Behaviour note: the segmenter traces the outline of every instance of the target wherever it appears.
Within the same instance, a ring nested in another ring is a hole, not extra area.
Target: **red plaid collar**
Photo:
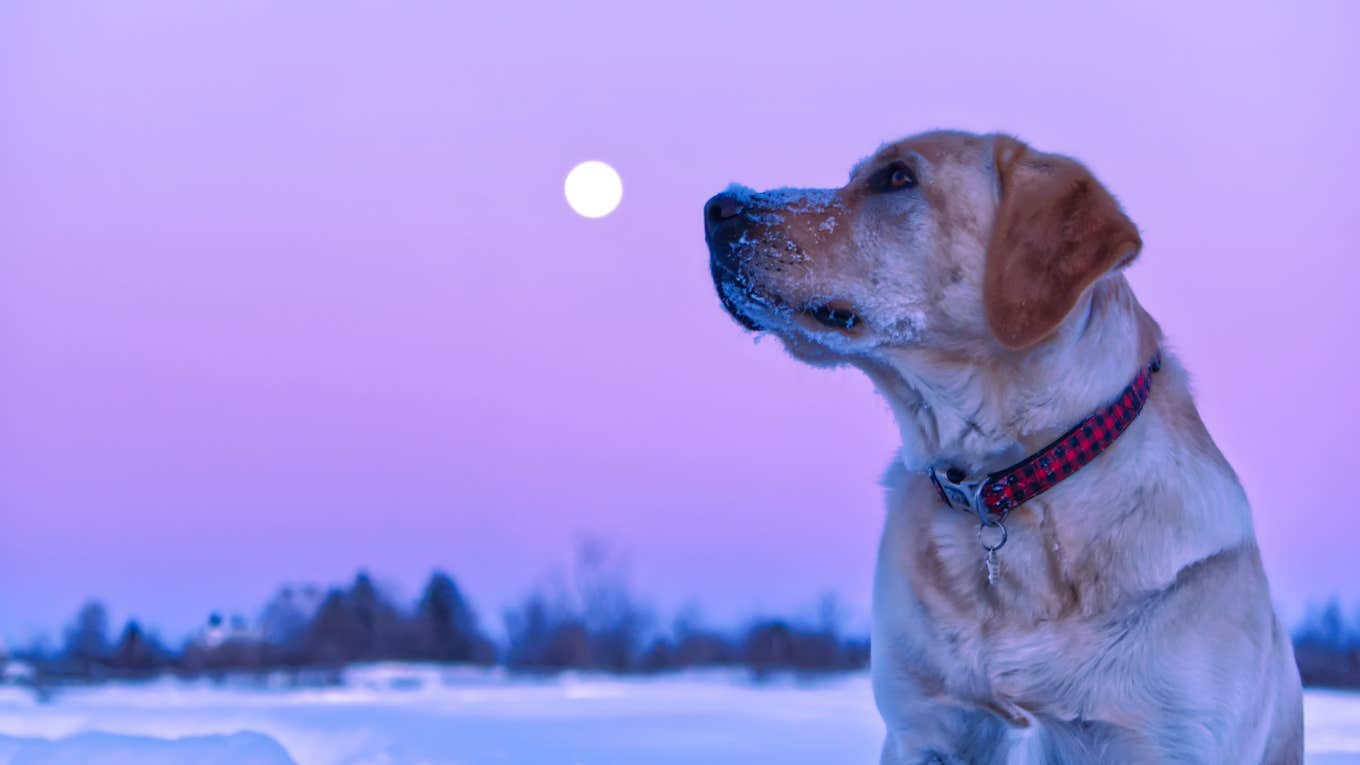
[[[1138,416],[1150,393],[1152,376],[1161,369],[1161,357],[1158,351],[1116,400],[1100,409],[1043,448],[1010,467],[991,473],[979,480],[969,480],[962,470],[952,466],[939,472],[933,466],[928,474],[942,500],[951,507],[975,513],[984,525],[993,525],[996,517],[1003,518],[1022,503],[1043,493],[1074,473],[1110,446]]]

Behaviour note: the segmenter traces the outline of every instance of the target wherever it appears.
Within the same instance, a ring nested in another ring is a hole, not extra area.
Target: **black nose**
[[[724,192],[714,196],[707,201],[704,212],[706,234],[711,237],[719,226],[736,218],[743,212],[744,206],[735,195]]]

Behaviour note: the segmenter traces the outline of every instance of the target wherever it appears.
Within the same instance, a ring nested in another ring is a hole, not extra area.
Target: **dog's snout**
[[[744,211],[744,205],[735,195],[724,192],[714,196],[707,201],[704,214],[706,232],[711,236],[715,230],[721,225],[736,218]]]

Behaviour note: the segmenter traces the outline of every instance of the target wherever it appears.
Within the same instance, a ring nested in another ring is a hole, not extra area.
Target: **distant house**
[[[35,676],[35,669],[33,665],[27,662],[14,659],[10,659],[0,656],[0,684],[18,685],[23,684],[31,684]]]
[[[243,642],[255,643],[260,639],[259,631],[250,627],[245,619],[238,614],[226,619],[219,613],[214,612],[209,617],[206,623],[191,640],[191,644],[206,649],[216,649],[228,643]]]

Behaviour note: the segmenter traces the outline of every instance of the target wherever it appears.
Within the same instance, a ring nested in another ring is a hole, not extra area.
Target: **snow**
[[[293,761],[279,744],[268,737],[255,733],[190,737],[169,740],[150,737],[91,732],[51,741],[37,738],[24,739],[0,735],[0,765],[182,765],[187,762],[199,765],[293,765]]]
[[[723,192],[735,198],[745,207],[766,210],[778,210],[782,209],[795,214],[810,213],[823,213],[830,209],[844,211],[846,208],[836,189],[826,188],[803,188],[781,187],[758,192],[752,188],[732,183]]]
[[[0,765],[228,762],[244,765],[397,765],[403,763],[562,763],[566,765],[689,764],[876,762],[882,731],[872,700],[868,676],[857,674],[809,682],[783,677],[756,684],[742,674],[720,672],[633,678],[569,674],[550,679],[511,677],[502,672],[381,663],[348,671],[341,686],[287,689],[278,677],[262,682],[161,681],[71,689],[44,703],[17,686],[0,687]],[[1306,700],[1308,764],[1360,763],[1360,694],[1310,690]]]

